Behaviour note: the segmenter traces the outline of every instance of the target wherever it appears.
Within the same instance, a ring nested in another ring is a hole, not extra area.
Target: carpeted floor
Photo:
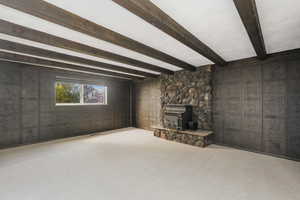
[[[204,149],[168,141],[153,137],[151,132],[139,129],[121,129],[97,135],[80,137],[9,149],[0,151],[0,200],[7,200],[203,200],[300,200],[300,163],[264,155],[213,145]]]

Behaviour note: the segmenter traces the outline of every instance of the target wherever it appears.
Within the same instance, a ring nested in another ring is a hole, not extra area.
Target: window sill
[[[79,104],[55,104],[56,107],[71,106],[107,106],[108,104],[93,103],[86,104],[82,104],[78,103]]]

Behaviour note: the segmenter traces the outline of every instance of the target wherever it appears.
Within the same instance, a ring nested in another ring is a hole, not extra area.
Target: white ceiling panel
[[[45,65],[40,65],[40,64],[38,65],[30,63],[25,62],[21,62],[13,61],[5,59],[0,59],[0,60],[12,62],[19,63],[27,64],[40,67],[44,67],[53,69],[57,69],[67,71],[77,72],[87,74],[102,76],[111,77],[119,78],[124,79],[129,79],[127,78],[121,77],[108,75],[99,73],[88,72],[86,71],[77,70],[69,69],[58,67],[51,66]]]
[[[159,66],[168,69],[173,70],[177,70],[181,69],[172,65],[149,57],[135,52],[101,40],[95,38],[70,29],[66,28],[62,26],[51,23],[41,19],[7,7],[0,5],[0,19],[1,19],[17,24],[30,28],[44,32],[60,37],[67,39],[87,45],[100,49],[115,53],[124,56]]]
[[[256,0],[256,2],[265,43],[268,53],[273,53],[293,49],[300,48],[300,0]]]
[[[227,61],[240,59],[255,56],[256,55],[249,38],[240,18],[236,8],[232,0],[179,0],[175,1],[159,0],[150,0],[156,5],[176,21],[188,30],[211,48]]]
[[[74,0],[45,0],[48,2],[66,10],[76,14],[82,17],[112,30],[130,38],[152,47],[163,52],[196,66],[199,66],[207,64],[211,64],[212,62],[170,36],[166,34],[150,24],[146,22],[142,19],[131,13],[127,10],[121,7],[117,4],[110,0],[91,0],[77,1],[74,4]],[[168,2],[172,1],[165,1]]]
[[[186,0],[182,1],[150,0],[176,21],[214,50],[215,52],[228,61],[256,56],[255,52],[245,29],[232,0]],[[46,0],[46,1],[96,23],[142,43],[180,59],[196,66],[211,64],[212,62],[197,53],[184,45],[110,0],[87,0],[83,1],[65,0]],[[268,53],[272,53],[292,49],[300,48],[300,0],[256,0],[263,33]],[[69,29],[10,8],[0,5],[0,19],[6,20],[26,27],[41,31],[100,49],[135,59],[175,71],[181,69],[175,66],[147,56]],[[17,38],[2,34],[0,34],[0,38],[58,52],[93,60],[153,73],[153,71],[146,70],[128,65],[55,47]],[[160,74],[155,71],[154,74]]]
[[[115,72],[122,74],[132,75],[135,76],[139,77],[143,77],[144,76],[133,74],[122,72],[121,72],[114,70],[105,69],[95,66],[88,65],[79,63],[65,61],[63,60],[49,58],[45,57],[37,56],[29,54],[19,53],[20,52],[6,50],[1,48],[1,45],[0,47],[0,51],[11,53],[17,54],[20,55],[29,56],[31,57],[38,58],[51,61],[55,61],[63,63],[70,64],[82,67],[94,69],[100,69],[104,71]]]
[[[102,59],[97,57],[91,56],[84,54],[79,53],[72,51],[59,48],[43,44],[26,40],[19,38],[0,33],[0,39],[7,40],[9,41],[27,45],[52,51],[69,55],[83,58],[92,60],[106,63],[120,66],[126,68],[134,69],[138,70],[155,74],[160,74],[160,73],[147,70],[141,68],[133,67],[128,65]],[[1,50],[1,46],[0,48]]]

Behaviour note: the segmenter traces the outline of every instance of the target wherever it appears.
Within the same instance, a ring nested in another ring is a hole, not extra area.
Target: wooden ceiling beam
[[[185,69],[194,71],[196,68],[192,65],[167,54],[127,37],[81,17],[44,1],[40,0],[1,0],[0,3],[4,5],[26,13],[43,19],[53,23],[61,25],[68,28],[88,35],[111,43],[125,48],[145,55],[162,61],[176,66]]]
[[[255,51],[257,55],[260,59],[265,59],[267,56],[267,52],[266,52],[264,40],[260,24],[259,17],[257,9],[255,0],[233,0],[240,16],[243,23],[246,29],[253,46]]]
[[[202,42],[195,36],[179,24],[150,1],[148,0],[113,0],[114,2],[128,10],[146,21],[159,29],[197,52],[201,55],[207,58],[213,62],[219,65],[226,65],[226,61],[222,58],[205,44]]]
[[[1,51],[0,49],[0,59],[5,60],[9,60],[9,61],[25,63],[30,64],[46,66],[53,67],[57,67],[62,68],[68,70],[78,70],[91,73],[95,73],[100,74],[129,79],[137,80],[141,80],[144,78],[119,73],[108,71],[97,69],[89,68],[76,65],[59,62],[55,61],[47,60],[39,58],[23,55]]]
[[[97,57],[114,61],[149,70],[167,74],[174,74],[174,72],[170,70],[154,65],[137,60],[116,54],[76,42],[59,37],[55,36],[19,25],[0,19],[0,33],[9,35],[44,44],[54,46],[60,48],[69,50]]]
[[[0,49],[17,52],[30,55],[48,58],[60,60],[70,62],[87,65],[100,68],[128,73],[135,75],[137,75],[154,78],[158,77],[159,75],[127,68],[115,65],[100,62],[87,59],[60,53],[35,47],[22,44],[9,41],[0,39]]]

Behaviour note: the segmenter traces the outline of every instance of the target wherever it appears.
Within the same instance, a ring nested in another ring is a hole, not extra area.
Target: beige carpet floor
[[[213,145],[204,149],[168,141],[153,137],[151,132],[139,129],[122,129],[101,134],[54,141],[46,143],[15,148],[0,151],[0,200],[7,200],[300,200],[300,163],[264,155]]]

